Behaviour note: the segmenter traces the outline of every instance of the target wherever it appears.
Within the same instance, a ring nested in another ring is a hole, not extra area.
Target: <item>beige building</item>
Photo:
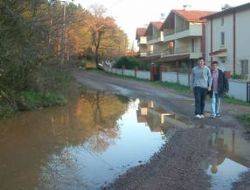
[[[250,74],[250,67],[249,63],[250,59],[250,47],[249,49],[250,41],[250,36],[249,38],[250,30],[250,26],[249,22],[250,18],[250,3],[248,3],[237,7],[229,8],[203,18],[207,19],[205,37],[206,35],[206,60],[210,63],[214,60],[218,61],[222,69],[236,74],[245,76],[249,78]]]
[[[213,12],[193,10],[172,10],[164,22],[150,22],[147,28],[145,34],[141,29],[137,29],[137,40],[139,48],[140,56],[152,61],[161,63],[165,65],[181,68],[186,71],[193,66],[196,61],[201,57],[205,55],[205,40],[203,36],[205,29],[205,20],[200,19],[203,17],[213,13]]]
[[[139,48],[139,56],[142,57],[146,57],[147,55],[147,41],[146,32],[147,28],[137,28],[136,32],[136,36],[137,44]]]
[[[148,51],[148,56],[158,56],[160,57],[161,48],[163,40],[163,32],[161,30],[162,24],[163,23],[158,21],[156,22],[150,22],[150,23],[147,28],[146,33],[147,37]]]
[[[172,10],[164,22],[162,28],[164,36],[164,43],[162,47],[161,58],[161,62],[170,64],[173,63],[177,64],[177,68],[183,68],[185,71],[196,63],[198,58],[202,57],[205,52],[204,43],[205,40],[203,36],[204,32],[204,25],[205,21],[200,18],[208,15],[213,13],[207,11],[189,10]]]

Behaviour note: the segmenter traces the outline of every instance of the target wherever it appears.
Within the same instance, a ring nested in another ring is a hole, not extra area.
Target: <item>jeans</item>
[[[198,115],[204,114],[205,102],[206,97],[207,93],[207,89],[206,88],[198,87],[194,87],[194,91],[195,103],[195,115],[200,114]]]
[[[215,116],[220,114],[220,101],[221,103],[220,98],[218,94],[219,93],[213,92],[211,104],[212,115]]]

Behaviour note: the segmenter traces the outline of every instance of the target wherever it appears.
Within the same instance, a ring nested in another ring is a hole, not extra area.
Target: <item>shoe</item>
[[[198,113],[196,116],[195,114],[195,118],[201,119],[201,117]]]
[[[211,113],[210,118],[215,118],[217,116],[213,114],[212,115]]]
[[[200,118],[204,118],[206,117],[202,114],[201,113]]]
[[[216,114],[216,117],[221,117],[221,115],[220,114]]]

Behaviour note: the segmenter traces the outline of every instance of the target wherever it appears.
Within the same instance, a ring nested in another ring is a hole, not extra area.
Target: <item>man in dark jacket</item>
[[[213,61],[211,65],[212,86],[210,93],[210,97],[212,98],[211,105],[212,112],[211,116],[212,118],[219,117],[220,117],[220,108],[221,98],[228,92],[229,88],[228,81],[224,74],[222,70],[218,69],[218,63],[217,61]]]

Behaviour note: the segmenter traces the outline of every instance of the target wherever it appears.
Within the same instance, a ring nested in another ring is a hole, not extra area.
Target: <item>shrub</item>
[[[128,57],[124,56],[117,60],[117,61],[114,66],[116,68],[122,68],[123,66],[127,69],[133,69],[137,68],[141,70],[149,70],[150,66],[150,64],[145,62],[141,61],[138,59],[134,57]]]

